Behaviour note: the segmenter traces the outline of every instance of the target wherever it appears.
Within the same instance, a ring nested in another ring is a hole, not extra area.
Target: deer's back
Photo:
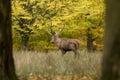
[[[78,49],[79,45],[79,41],[78,43],[77,39],[74,39],[62,38],[60,42],[60,47],[58,48],[62,48],[68,50],[74,49]]]

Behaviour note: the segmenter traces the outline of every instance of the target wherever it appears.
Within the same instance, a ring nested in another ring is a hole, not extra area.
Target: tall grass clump
[[[100,77],[101,61],[102,53],[98,52],[94,53],[88,53],[85,51],[79,51],[79,57],[75,58],[74,55],[74,53],[70,52],[67,53],[63,56],[62,56],[60,51],[49,51],[48,53],[40,52],[25,51],[21,51],[19,52],[14,52],[14,56],[16,68],[16,71],[18,75],[23,75],[27,76],[34,75],[56,75],[69,76],[76,75],[85,76],[89,76],[95,80],[98,80]]]

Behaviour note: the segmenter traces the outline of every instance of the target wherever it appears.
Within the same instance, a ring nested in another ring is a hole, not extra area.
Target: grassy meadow
[[[100,80],[101,62],[102,53],[101,52],[89,53],[87,53],[84,49],[83,51],[79,51],[79,58],[75,58],[73,52],[68,52],[63,56],[62,56],[60,51],[50,51],[47,53],[43,52],[39,52],[25,51],[14,52],[14,61],[15,59],[16,72],[20,80]]]

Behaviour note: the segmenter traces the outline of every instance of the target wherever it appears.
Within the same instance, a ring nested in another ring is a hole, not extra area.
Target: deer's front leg
[[[62,50],[61,49],[62,55],[62,56],[65,55],[66,51]]]

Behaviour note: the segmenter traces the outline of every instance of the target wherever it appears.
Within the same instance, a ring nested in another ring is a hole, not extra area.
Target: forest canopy
[[[13,29],[12,27],[13,35],[13,49],[16,50],[36,50],[38,51],[52,49],[57,49],[55,45],[50,43],[51,37],[52,36],[48,34],[49,28],[50,23],[52,22],[53,26],[53,30],[56,32],[60,30],[64,24],[65,26],[65,27],[63,31],[61,32],[60,37],[75,38],[81,40],[81,42],[80,49],[84,49],[91,46],[91,45],[97,47],[97,50],[102,50],[103,37],[104,19],[104,9],[105,9],[103,0],[13,0],[12,3],[12,22]]]

